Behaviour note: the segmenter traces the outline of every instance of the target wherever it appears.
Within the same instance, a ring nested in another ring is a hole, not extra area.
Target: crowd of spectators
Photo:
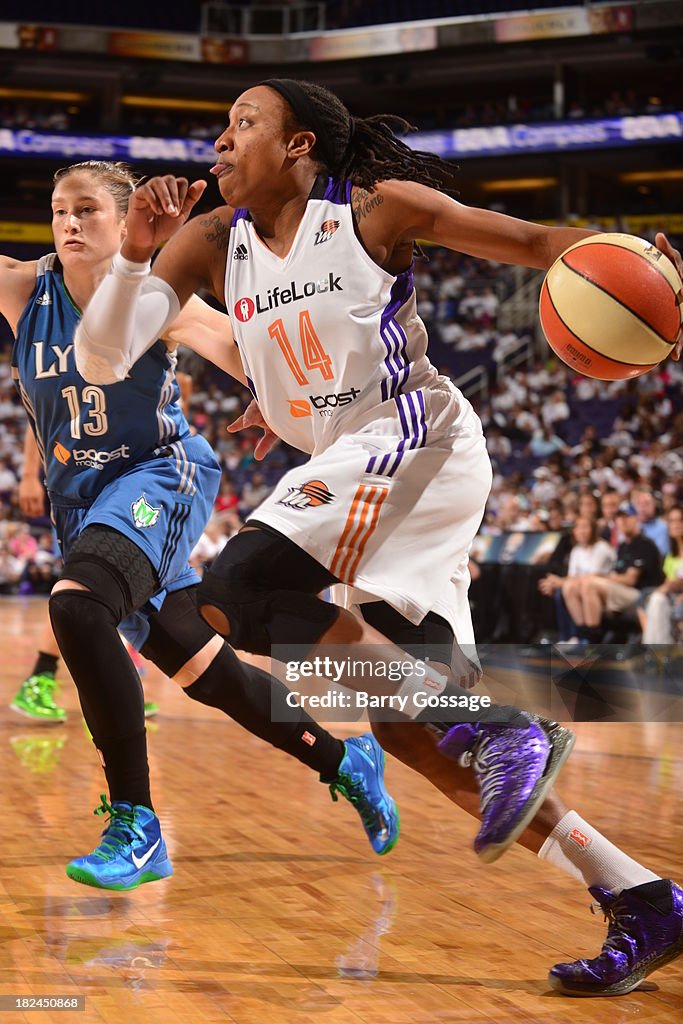
[[[441,126],[468,127],[546,121],[561,119],[578,119],[603,118],[662,113],[680,109],[674,97],[653,95],[652,91],[639,94],[633,89],[620,90],[612,89],[606,97],[602,91],[587,95],[584,99],[570,98],[558,114],[549,85],[547,92],[534,96],[529,91],[523,96],[512,93],[503,98],[472,100],[454,107],[447,114],[448,126],[440,114]],[[432,127],[425,123],[424,128]]]
[[[428,110],[414,118],[417,127],[424,131],[549,121],[560,119],[598,118],[661,113],[680,109],[680,96],[675,92],[662,97],[651,92],[639,94],[633,89],[621,90],[613,89],[606,97],[601,90],[581,101],[577,99],[568,100],[564,109],[559,112],[554,105],[551,82],[546,89],[535,96],[529,90],[524,96],[512,93],[499,98],[469,98],[461,103],[456,99],[432,105]],[[180,116],[174,111],[136,109],[122,113],[121,130],[139,134],[179,137],[187,137],[214,140],[225,128],[225,117],[218,112],[196,113],[191,116]]]
[[[679,90],[668,91],[660,96],[651,91],[639,93],[632,89],[612,89],[607,95],[600,89],[581,98],[570,98],[559,112],[553,101],[552,82],[535,94],[530,87],[523,95],[515,93],[490,98],[482,97],[459,100],[455,98],[435,104],[413,118],[418,128],[424,131],[549,121],[557,119],[580,119],[663,113],[681,109],[682,99]],[[161,137],[194,138],[212,141],[224,130],[229,104],[226,100],[225,111],[191,112],[151,107],[120,108],[114,132]],[[100,131],[100,116],[96,102],[63,103],[28,101],[0,104],[0,127],[45,132]]]
[[[573,374],[565,365],[538,359],[533,365],[508,372],[495,380],[490,395],[479,408],[494,469],[493,485],[481,531],[482,536],[544,531],[563,535],[555,551],[546,548],[548,563],[545,577],[537,564],[534,578],[543,596],[555,602],[557,615],[548,616],[537,604],[537,633],[573,643],[604,638],[611,615],[620,620],[627,633],[638,633],[639,626],[648,642],[655,631],[657,636],[678,636],[672,622],[682,613],[683,569],[677,533],[683,496],[683,370],[671,361],[649,374],[628,382],[598,382]],[[648,610],[658,612],[657,629],[648,618]],[[660,619],[665,612],[671,617],[666,630]]]

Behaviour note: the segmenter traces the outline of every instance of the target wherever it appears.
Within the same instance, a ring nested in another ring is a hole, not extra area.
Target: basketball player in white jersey
[[[226,206],[183,225],[205,186],[168,176],[139,187],[129,206],[127,241],[85,313],[76,341],[79,370],[94,384],[121,379],[196,289],[207,288],[226,303],[250,386],[266,420],[281,437],[311,454],[309,463],[290,472],[223,551],[202,584],[203,615],[237,646],[260,654],[288,642],[312,651],[320,644],[452,644],[455,681],[428,674],[420,683],[411,672],[397,685],[397,696],[407,696],[408,717],[425,722],[416,697],[420,689],[457,697],[474,667],[462,649],[472,640],[467,595],[467,554],[483,513],[491,478],[480,422],[463,396],[431,366],[426,355],[426,334],[415,308],[412,265],[415,239],[420,238],[483,258],[544,268],[587,231],[542,226],[463,206],[444,193],[453,169],[435,156],[412,151],[392,134],[406,122],[385,116],[356,120],[333,94],[310,83],[272,79],[244,92],[231,109],[229,125],[216,142],[218,160],[213,170]],[[552,796],[532,820],[572,744],[566,730],[513,708],[496,708],[473,715],[440,713],[441,750],[454,757],[449,796],[473,811],[479,786],[482,824],[474,846],[485,861],[495,860],[515,839],[587,884],[611,920],[608,942],[597,959],[554,966],[550,982],[568,995],[617,995],[633,990],[645,975],[683,952],[683,892],[619,851],[594,828]],[[441,785],[439,753],[419,727],[386,724],[374,727],[387,748]],[[352,588],[364,618],[316,597],[323,588],[340,582]],[[656,241],[683,270],[679,257],[660,234]],[[169,240],[150,273],[154,248]],[[417,755],[406,745],[405,735],[413,735]]]

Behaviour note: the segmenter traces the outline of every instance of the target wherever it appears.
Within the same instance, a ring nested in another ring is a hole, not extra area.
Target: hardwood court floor
[[[153,792],[176,873],[170,880],[147,885],[129,894],[110,894],[73,883],[64,874],[66,861],[94,847],[102,822],[91,815],[104,781],[79,715],[73,685],[64,678],[63,702],[71,714],[67,725],[37,727],[6,709],[16,685],[31,666],[43,603],[0,598],[0,780],[0,995],[84,995],[86,1012],[0,1012],[0,1024],[35,1021],[83,1024],[200,1024],[209,1020],[242,1024],[578,1024],[674,1024],[683,1020],[683,962],[662,969],[649,989],[615,1000],[569,1000],[550,992],[545,978],[553,962],[596,953],[605,935],[602,918],[589,915],[590,896],[568,878],[517,849],[489,868],[480,866],[470,849],[474,824],[418,776],[389,758],[388,782],[402,809],[403,832],[397,848],[385,859],[374,857],[352,810],[346,803],[334,804],[313,774],[263,745],[216,712],[191,703],[153,671],[147,677],[147,693],[162,705],[149,737]],[[662,874],[682,878],[683,725],[578,725],[579,743],[563,774],[561,791],[588,818]]]

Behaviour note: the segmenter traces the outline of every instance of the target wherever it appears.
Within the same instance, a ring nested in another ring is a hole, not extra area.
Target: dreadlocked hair
[[[327,149],[330,155],[327,168],[335,177],[371,191],[378,182],[390,179],[414,181],[452,195],[457,194],[450,184],[458,168],[432,153],[413,149],[397,137],[397,133],[405,134],[417,128],[401,117],[388,114],[375,115],[365,118],[353,118],[344,104],[336,95],[316,83],[299,80],[298,85],[303,89],[316,109],[318,117],[325,130]],[[315,146],[312,156],[320,158]],[[304,124],[297,124],[301,128],[311,128]]]

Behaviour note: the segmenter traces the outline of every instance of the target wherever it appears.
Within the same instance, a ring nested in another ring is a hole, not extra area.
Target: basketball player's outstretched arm
[[[412,252],[413,241],[423,239],[479,258],[545,270],[571,245],[598,232],[568,227],[552,227],[522,220],[489,210],[465,206],[441,192],[414,182],[393,180],[380,183],[371,194],[355,188],[352,205],[362,239],[371,256],[386,269],[395,272]],[[674,264],[683,279],[683,260],[680,253],[672,247],[662,232],[656,235],[656,244]],[[683,338],[680,338],[672,357],[680,358]]]
[[[193,206],[204,191],[205,183],[169,176],[153,179],[137,190],[131,200],[127,222],[127,237],[110,273],[99,286],[76,334],[76,354],[79,371],[94,383],[107,383],[107,374],[116,373],[111,379],[123,379],[133,361],[167,328],[194,291],[204,287],[221,298],[225,263],[225,244],[233,211],[226,207],[217,209],[209,220],[199,218],[184,224]],[[352,203],[359,231],[369,255],[389,272],[396,273],[410,263],[413,240],[423,239],[484,259],[547,270],[570,245],[595,233],[580,229],[539,225],[487,210],[468,207],[431,188],[409,181],[389,181],[380,183],[371,193],[355,188]],[[656,238],[683,276],[683,261],[661,233]],[[155,264],[155,275],[149,276],[149,261],[156,247],[170,239]],[[680,343],[673,356],[680,357]]]
[[[439,191],[414,182],[393,180],[380,183],[370,195],[371,201],[359,204],[354,198],[353,205],[361,236],[371,255],[384,244],[388,256],[417,239],[423,239],[479,258],[547,270],[555,259],[572,244],[595,233],[587,230],[560,227],[554,228],[522,220],[489,210],[466,206]]]

